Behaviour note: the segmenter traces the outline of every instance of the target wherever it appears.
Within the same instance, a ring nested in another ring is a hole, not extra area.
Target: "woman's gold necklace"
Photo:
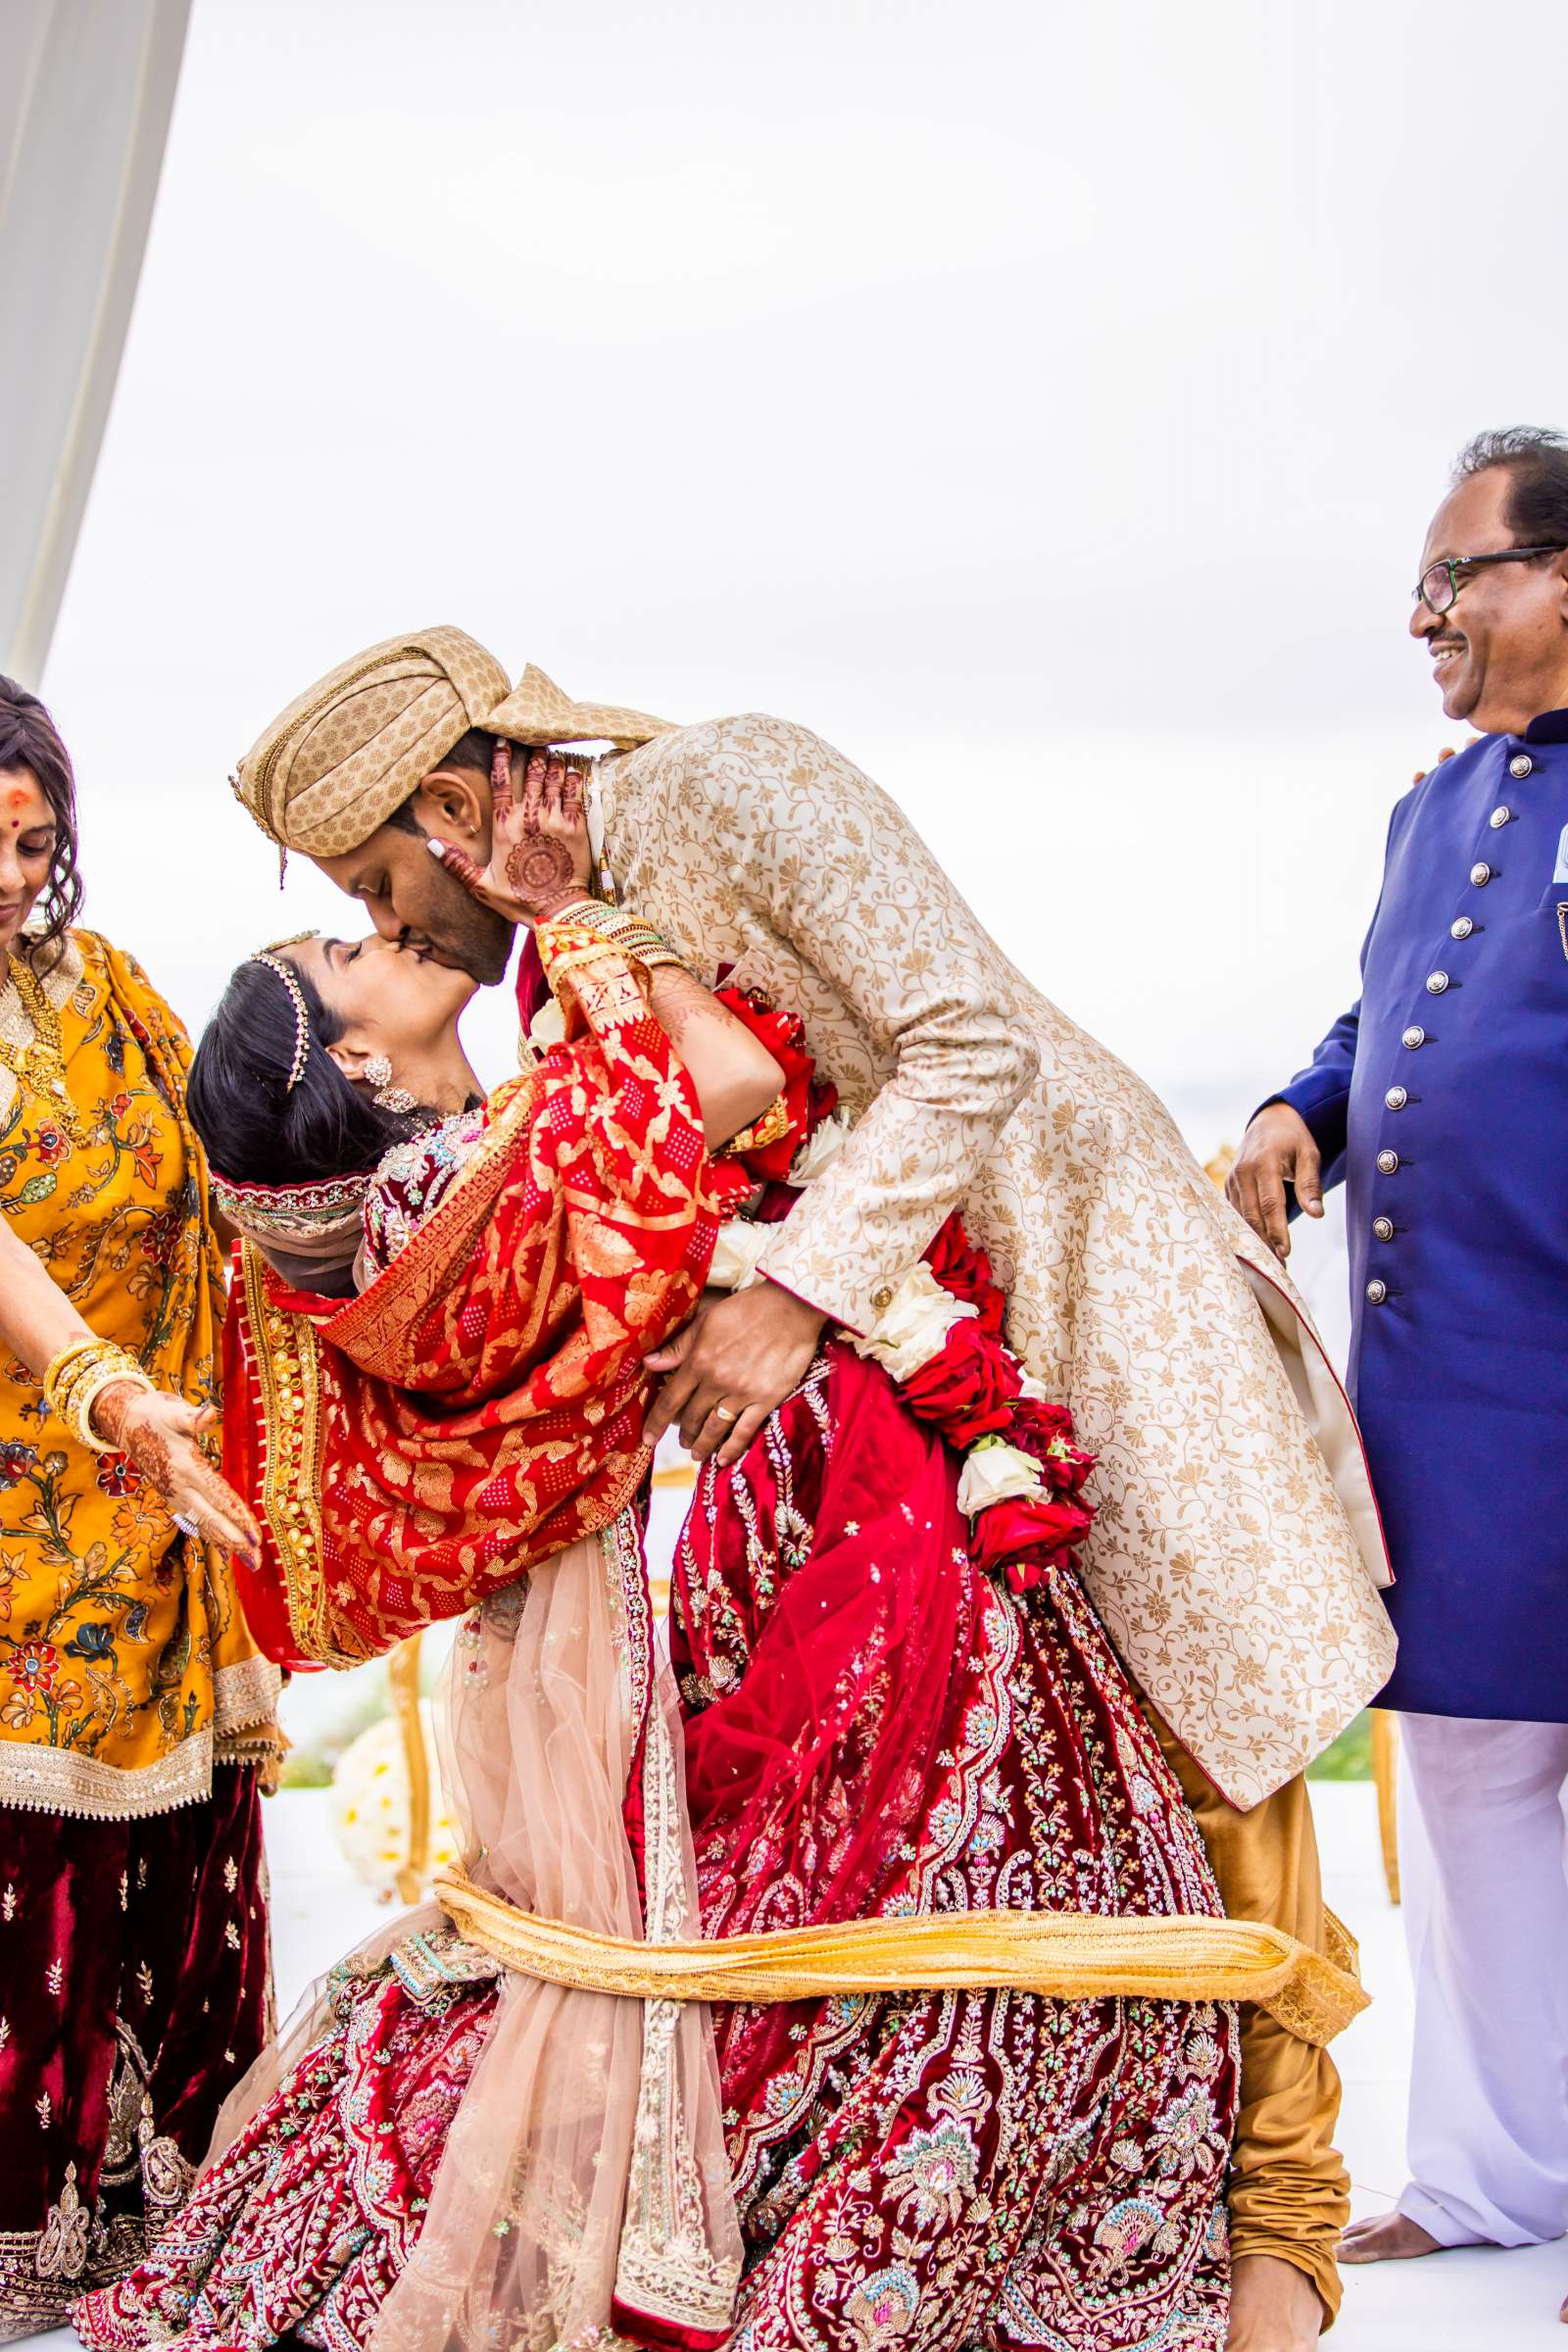
[[[43,1102],[77,1146],[90,1141],[95,1123],[74,1103],[68,1088],[61,1020],[45,990],[22,955],[13,952],[5,977],[32,1030],[31,1042],[17,1046],[0,1033],[0,1065],[10,1070],[22,1085]]]

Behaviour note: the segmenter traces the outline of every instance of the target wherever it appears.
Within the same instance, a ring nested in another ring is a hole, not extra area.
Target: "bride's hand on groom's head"
[[[517,801],[509,783],[493,790],[491,858],[483,868],[459,849],[431,837],[429,852],[481,902],[514,922],[544,921],[585,894],[592,870],[583,775],[557,756],[534,751],[527,756],[522,798]]]
[[[218,1416],[211,1407],[197,1408],[178,1396],[128,1380],[110,1384],[93,1402],[92,1417],[96,1433],[125,1454],[173,1514],[194,1527],[200,1539],[214,1543],[254,1568],[260,1559],[261,1536],[251,1511],[219,1473],[203,1449],[202,1440],[217,1430]]]

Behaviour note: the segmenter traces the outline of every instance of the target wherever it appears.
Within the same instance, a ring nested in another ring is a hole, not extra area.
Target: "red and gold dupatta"
[[[226,1475],[254,1505],[265,1534],[261,1575],[243,1582],[248,1622],[267,1652],[289,1666],[356,1665],[435,1620],[461,1614],[530,1567],[612,1523],[642,1482],[650,1459],[641,1433],[649,1384],[643,1361],[698,1303],[719,1221],[696,1092],[650,1008],[641,970],[590,931],[556,925],[541,943],[574,1034],[490,1100],[484,1137],[431,1215],[369,1289],[342,1307],[287,1287],[246,1243],[227,1338]]]

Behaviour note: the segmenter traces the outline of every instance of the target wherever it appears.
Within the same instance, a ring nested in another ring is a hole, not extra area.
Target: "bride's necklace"
[[[0,1029],[0,1065],[10,1070],[22,1086],[43,1101],[75,1145],[90,1141],[94,1123],[73,1102],[67,1083],[61,1018],[42,984],[20,953],[13,952],[0,995],[2,1001],[6,986],[13,990],[32,1034],[29,1043],[17,1043]]]

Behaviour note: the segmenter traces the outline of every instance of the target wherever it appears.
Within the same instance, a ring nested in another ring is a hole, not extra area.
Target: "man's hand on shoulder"
[[[683,1442],[698,1461],[716,1453],[722,1464],[738,1460],[770,1412],[796,1389],[811,1362],[827,1316],[765,1279],[740,1293],[706,1303],[677,1337],[647,1359],[652,1368],[667,1374],[648,1414],[647,1437],[652,1445],[678,1422]]]
[[[1323,1215],[1320,1152],[1305,1121],[1291,1104],[1277,1102],[1262,1108],[1250,1123],[1225,1188],[1230,1201],[1282,1261],[1288,1258],[1291,1247],[1286,1209],[1286,1186],[1293,1185],[1302,1212],[1318,1218]]]

